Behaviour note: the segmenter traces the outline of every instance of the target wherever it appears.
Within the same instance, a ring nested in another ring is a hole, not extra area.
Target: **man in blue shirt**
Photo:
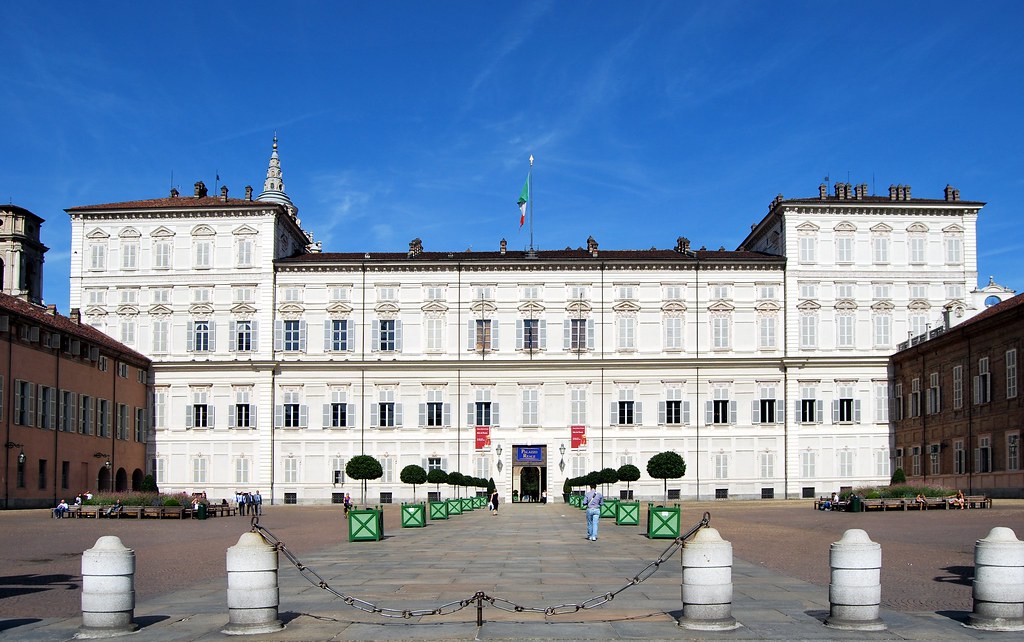
[[[603,495],[596,490],[596,484],[590,484],[590,488],[585,495],[584,502],[586,509],[588,540],[593,541],[597,541],[598,528],[600,513],[600,509],[603,503]]]

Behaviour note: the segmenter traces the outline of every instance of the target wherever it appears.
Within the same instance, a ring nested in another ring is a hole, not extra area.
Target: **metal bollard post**
[[[973,611],[966,626],[977,629],[993,631],[1024,631],[1024,542],[1018,540],[1012,528],[994,527],[986,538],[977,540],[975,547],[975,577],[972,590],[973,600]]]
[[[886,625],[879,617],[879,608],[881,593],[880,575],[881,561],[881,546],[871,540],[863,529],[848,529],[841,540],[832,544],[830,550],[831,579],[829,588],[830,614],[824,623],[829,627],[846,630],[875,631],[886,629]]]
[[[134,551],[125,547],[117,536],[104,536],[99,538],[92,549],[84,551],[82,559],[82,625],[76,637],[86,639],[113,637],[132,633],[138,628],[133,619],[135,600],[134,586],[135,558]]]
[[[241,535],[236,545],[228,549],[226,562],[228,577],[227,600],[229,611],[229,623],[221,632],[228,635],[244,635],[280,631],[284,627],[278,618],[279,595],[278,578],[278,558],[276,549],[267,543],[258,533],[248,532]]]
[[[734,630],[739,626],[731,615],[733,588],[731,577],[733,558],[731,543],[722,539],[718,531],[713,528],[705,528],[698,531],[691,540],[684,542],[681,554],[682,573],[681,596],[683,604],[681,617],[678,624],[686,629],[708,631]]]

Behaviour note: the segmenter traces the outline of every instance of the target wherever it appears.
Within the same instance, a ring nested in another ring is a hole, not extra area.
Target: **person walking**
[[[586,507],[587,531],[587,537],[589,541],[597,541],[599,518],[600,520],[600,510],[604,500],[603,496],[596,488],[596,484],[593,483],[589,485],[590,490],[587,491],[584,498],[584,503]]]
[[[259,490],[256,490],[253,496],[253,503],[254,513],[257,517],[262,515],[262,497]]]
[[[491,494],[489,500],[489,505],[491,509],[492,515],[498,515],[498,504],[499,500],[496,488]]]

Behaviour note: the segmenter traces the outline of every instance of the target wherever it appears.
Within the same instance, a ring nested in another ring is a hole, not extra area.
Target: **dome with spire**
[[[273,146],[263,190],[255,200],[283,204],[294,216],[297,212],[297,208],[290,199],[285,190],[278,151],[278,140],[275,132],[273,140]]]

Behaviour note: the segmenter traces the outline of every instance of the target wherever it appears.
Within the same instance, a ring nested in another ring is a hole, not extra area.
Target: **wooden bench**
[[[992,499],[983,495],[972,495],[965,497],[965,506],[968,508],[992,508]]]

